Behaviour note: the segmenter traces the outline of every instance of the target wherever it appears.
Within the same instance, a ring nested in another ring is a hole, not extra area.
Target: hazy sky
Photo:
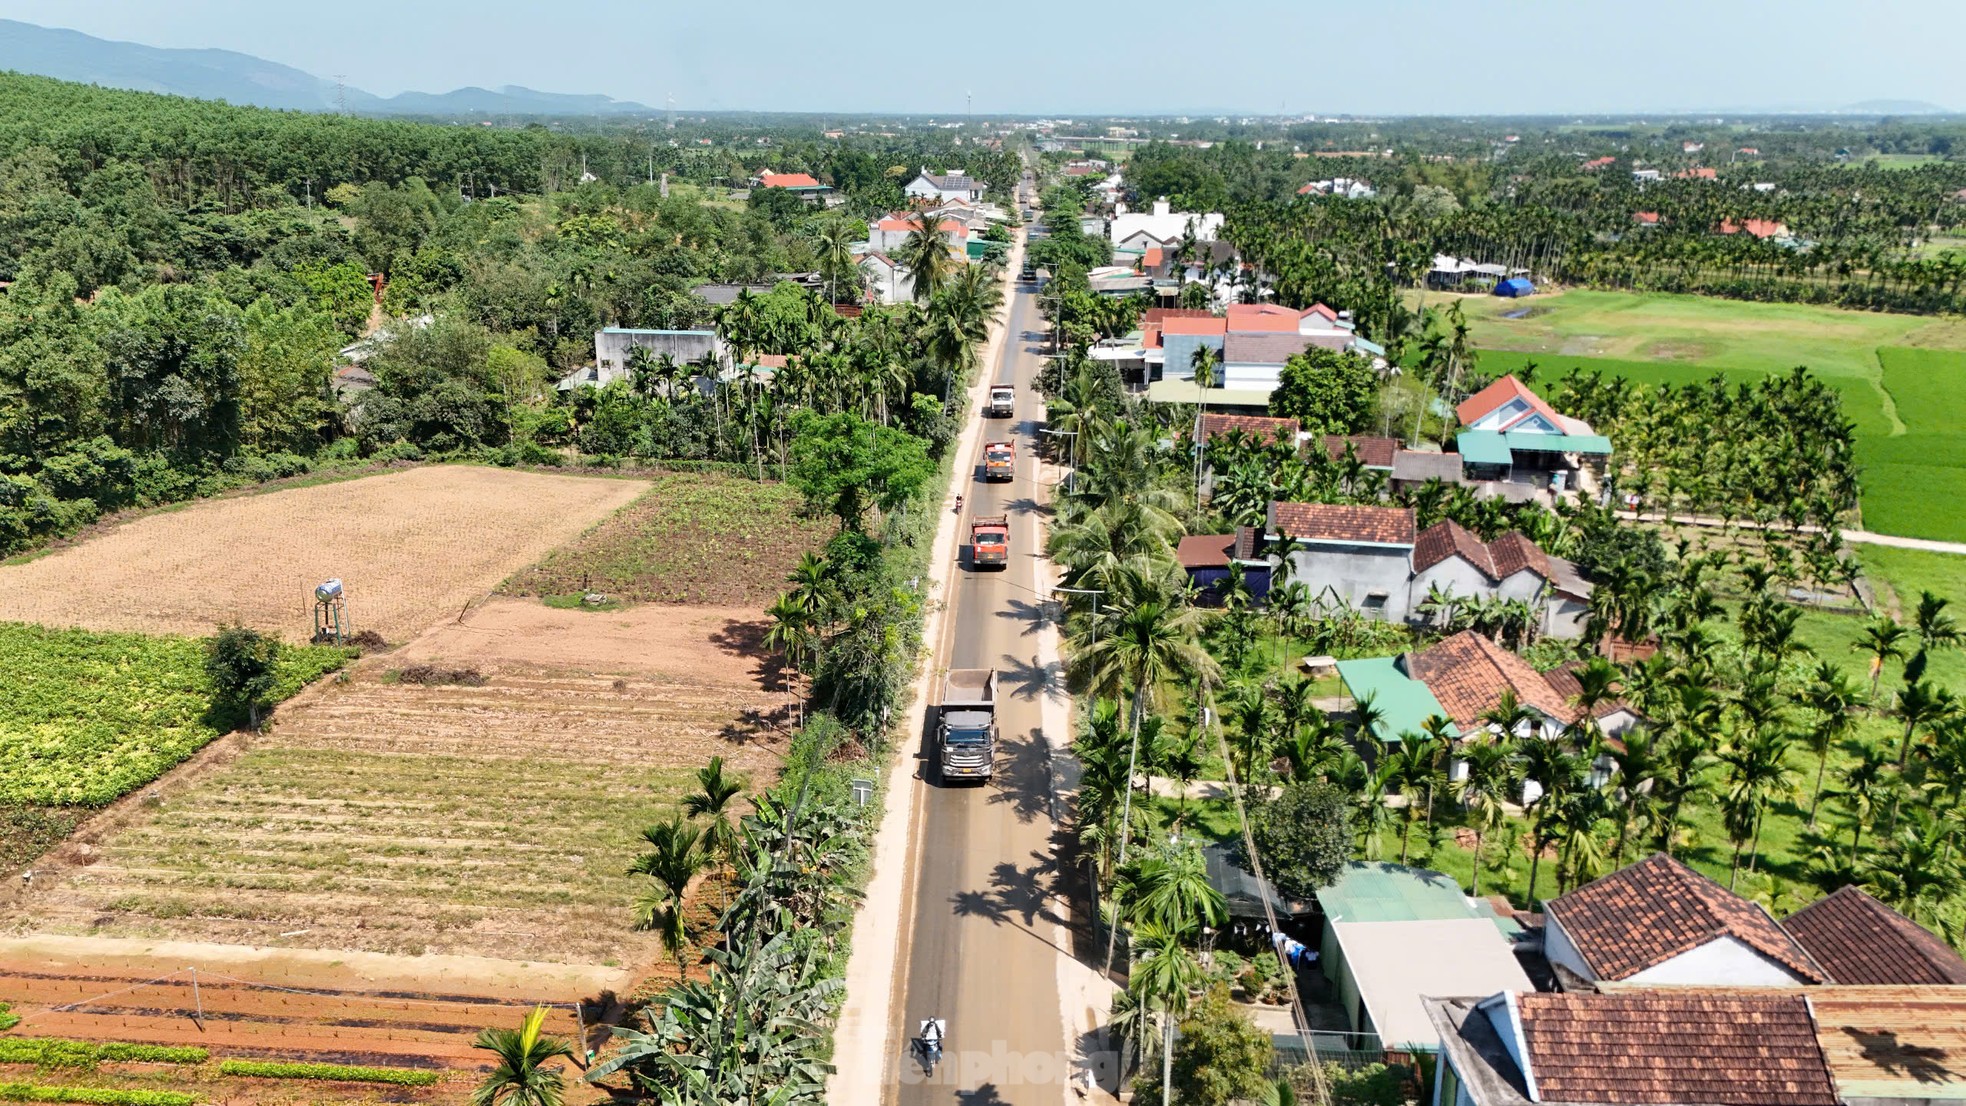
[[[1372,113],[1566,113],[1835,106],[1871,99],[1922,100],[1966,111],[1966,69],[1957,52],[1966,35],[1966,1],[1952,0],[1312,0],[1277,4],[1240,0],[1004,0],[994,3],[858,3],[829,0],[314,0],[0,0],[0,16],[159,46],[228,48],[331,76],[378,94],[512,84],[559,92],[598,92],[659,106],[672,94],[679,109],[961,112],[968,91],[978,113],[1343,112]]]

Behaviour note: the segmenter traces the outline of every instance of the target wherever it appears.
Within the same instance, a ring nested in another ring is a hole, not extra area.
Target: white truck
[[[995,713],[996,672],[992,669],[952,669],[946,675],[939,709],[938,762],[942,782],[972,781],[985,782],[993,777],[997,737]]]
[[[1008,418],[1014,414],[1015,394],[1014,386],[1007,384],[994,384],[990,389],[987,413],[989,417],[1000,418]]]

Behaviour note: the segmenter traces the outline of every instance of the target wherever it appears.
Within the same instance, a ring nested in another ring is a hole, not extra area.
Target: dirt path
[[[1841,530],[1841,537],[1847,542],[1961,555],[1966,555],[1966,542],[1936,540],[1889,535],[1857,529]],[[1616,516],[1630,521],[1677,525],[1688,525],[1706,528],[1765,529],[1788,531],[1796,529],[1783,524],[1766,526],[1749,520],[1726,521],[1716,517],[1654,513],[1642,513],[1620,510]],[[1798,529],[1803,533],[1819,533],[1820,527],[1805,525]]]

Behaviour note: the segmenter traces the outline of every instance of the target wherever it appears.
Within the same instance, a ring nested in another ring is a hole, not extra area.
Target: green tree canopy
[[[879,425],[848,411],[822,416],[803,411],[794,422],[795,434],[790,447],[789,481],[803,493],[810,509],[827,511],[839,519],[844,530],[860,530],[868,506],[887,512],[911,497],[935,472],[923,442],[905,432]]]
[[[1278,797],[1259,800],[1251,814],[1251,830],[1267,877],[1285,897],[1308,901],[1317,890],[1334,882],[1353,854],[1349,797],[1337,787],[1321,780],[1305,780],[1288,783]]]
[[[1371,427],[1382,381],[1369,359],[1357,353],[1333,351],[1314,347],[1289,358],[1282,371],[1279,384],[1272,394],[1270,404],[1271,415],[1298,419],[1304,430],[1315,435],[1358,433]]]

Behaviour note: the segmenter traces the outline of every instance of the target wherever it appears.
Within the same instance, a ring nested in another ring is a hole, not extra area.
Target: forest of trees
[[[469,452],[504,462],[558,463],[579,452],[622,458],[784,463],[794,409],[849,410],[939,442],[948,434],[942,399],[974,350],[991,305],[980,270],[911,305],[848,319],[789,284],[719,314],[689,289],[706,281],[770,283],[773,273],[820,271],[839,298],[854,299],[860,283],[848,245],[866,232],[856,212],[878,208],[932,149],[928,139],[897,139],[885,146],[800,139],[799,154],[750,143],[714,172],[704,168],[715,147],[658,147],[668,170],[710,181],[768,165],[819,171],[850,196],[841,210],[729,200],[726,189],[646,184],[647,142],[631,134],[452,126],[268,111],[0,75],[0,311],[0,553],[73,531],[108,510],[175,500],[331,463]],[[561,395],[552,381],[593,357],[592,333],[605,326],[680,328],[720,324],[740,354],[800,354],[772,385],[750,380],[708,395],[684,386],[694,367],[645,364],[614,388]],[[371,391],[339,398],[330,386],[340,350],[387,320],[411,319],[385,328],[362,365],[376,380]],[[965,149],[972,170],[1015,174],[1014,158]],[[370,274],[386,281],[378,306]],[[581,164],[602,179],[580,183]]]

